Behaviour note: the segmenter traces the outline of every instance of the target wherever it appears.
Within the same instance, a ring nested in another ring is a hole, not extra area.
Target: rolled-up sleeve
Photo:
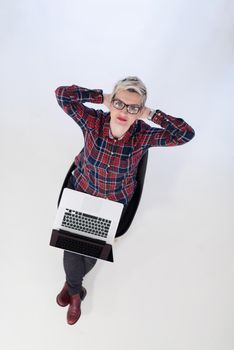
[[[160,128],[155,127],[151,127],[147,125],[142,132],[141,137],[141,141],[140,141],[142,145],[151,147],[156,146],[165,146],[163,147],[182,145],[190,141],[195,136],[195,132],[193,128],[181,118],[177,118],[166,114],[160,110],[157,110],[152,118],[152,121],[160,126]]]
[[[87,126],[87,121],[90,120],[92,125],[92,119],[96,119],[98,116],[98,112],[95,108],[90,108],[84,105],[85,102],[98,103],[100,104],[103,103],[103,90],[99,89],[89,89],[75,85],[70,86],[64,86],[58,87],[55,91],[56,98],[58,103],[63,110],[84,130]]]

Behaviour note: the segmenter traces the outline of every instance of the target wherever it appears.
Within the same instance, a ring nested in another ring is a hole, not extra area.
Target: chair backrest
[[[117,231],[115,236],[118,237],[124,234],[129,228],[132,222],[137,210],[140,200],[142,193],[144,182],[147,164],[148,158],[148,149],[145,154],[143,156],[138,165],[138,167],[136,177],[137,185],[134,193],[130,201],[124,209],[118,226]],[[74,161],[68,171],[63,183],[59,196],[58,201],[58,207],[60,202],[63,190],[68,184],[68,182],[73,170],[76,168]]]
[[[117,231],[115,236],[118,237],[126,233],[130,226],[136,213],[141,197],[142,194],[146,171],[148,158],[148,149],[139,162],[136,177],[137,185],[134,193],[130,201],[124,211],[122,215],[118,226]]]

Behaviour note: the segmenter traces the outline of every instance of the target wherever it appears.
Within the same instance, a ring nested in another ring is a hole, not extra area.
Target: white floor
[[[81,346],[85,349],[108,349],[111,343],[111,349],[128,348],[135,349],[222,349],[231,350],[233,342],[233,276],[234,272],[233,241],[229,209],[226,202],[226,180],[221,190],[217,188],[212,201],[208,200],[210,188],[199,187],[194,191],[194,184],[188,180],[189,170],[185,168],[176,191],[165,191],[158,185],[166,174],[153,174],[152,163],[154,159],[161,163],[151,152],[143,197],[135,219],[128,233],[115,243],[115,263],[99,262],[89,274],[84,281],[88,294],[82,306],[82,317],[75,326],[66,325],[66,310],[57,306],[54,299],[65,281],[62,265],[62,251],[49,246],[50,230],[56,207],[56,185],[46,183],[46,176],[42,174],[38,190],[31,190],[30,172],[25,176],[27,187],[26,193],[14,183],[14,165],[9,163],[10,173],[2,190],[5,195],[3,211],[4,234],[1,235],[1,276],[2,280],[1,297],[1,343],[4,349],[62,349],[66,346],[72,348]],[[192,193],[192,198],[182,198]],[[165,161],[170,160],[165,152]],[[202,201],[202,210],[198,209]],[[217,195],[219,202],[214,202]],[[184,191],[181,197],[180,188]],[[10,219],[13,213],[15,220]],[[51,192],[45,193],[52,187]]]
[[[16,2],[12,0],[6,3],[1,14],[1,105],[0,117],[1,125],[0,148],[1,155],[0,208],[1,218],[0,253],[0,274],[1,278],[0,299],[0,348],[4,350],[75,349],[198,350],[234,350],[234,268],[233,203],[234,189],[233,96],[234,86],[233,41],[233,5],[227,1],[199,1],[195,3],[183,0],[169,1],[146,1],[144,7],[140,1],[120,1],[114,11],[107,0],[86,4],[71,0],[65,4],[61,1],[30,1]],[[82,305],[82,316],[75,326],[66,325],[66,310],[56,305],[55,299],[64,282],[62,251],[49,246],[51,227],[54,219],[59,191],[68,168],[83,144],[82,133],[72,120],[65,115],[55,102],[54,91],[57,86],[76,83],[91,88],[102,88],[108,93],[117,79],[130,74],[139,75],[149,88],[148,104],[153,107],[159,107],[167,113],[183,118],[195,128],[196,136],[189,144],[180,147],[151,149],[142,199],[134,222],[126,235],[118,239],[115,245],[115,264],[99,262],[84,280],[88,293]],[[136,27],[129,22],[134,10]],[[126,15],[120,26],[120,11]]]

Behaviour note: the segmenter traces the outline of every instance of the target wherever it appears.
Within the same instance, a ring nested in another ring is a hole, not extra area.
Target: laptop
[[[118,202],[90,195],[86,193],[67,188],[64,188],[53,226],[50,242],[50,245],[59,248],[86,256],[104,260],[111,262],[114,262],[113,255],[113,245],[115,236],[118,226],[124,205]]]

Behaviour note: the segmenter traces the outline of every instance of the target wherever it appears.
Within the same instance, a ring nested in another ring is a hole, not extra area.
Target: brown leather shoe
[[[68,284],[65,282],[64,286],[60,293],[57,296],[56,300],[58,305],[62,306],[63,307],[67,306],[70,302],[70,296],[68,292]]]
[[[58,305],[62,307],[63,307],[67,306],[70,302],[70,296],[68,292],[68,285],[66,281],[64,285],[64,286],[60,293],[57,295],[56,300]],[[83,301],[87,294],[87,292],[85,288],[83,286],[80,294],[81,300],[82,301]]]
[[[67,316],[67,323],[70,325],[72,325],[76,323],[80,317],[81,313],[81,311],[80,307],[81,301],[80,294],[76,294],[71,296],[70,297],[70,305],[68,309]]]

